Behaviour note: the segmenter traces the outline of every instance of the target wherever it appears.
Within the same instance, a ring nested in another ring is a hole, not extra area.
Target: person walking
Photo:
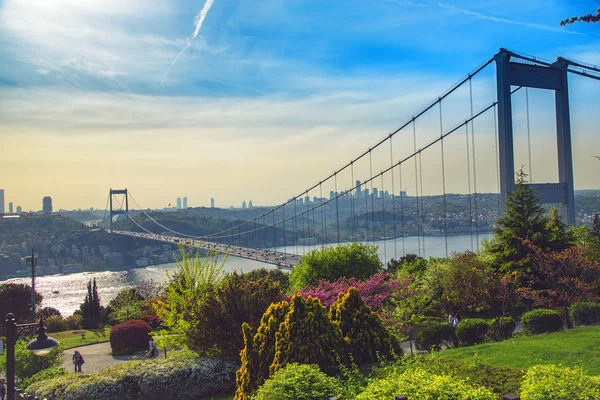
[[[149,344],[149,349],[148,358],[154,358],[155,356],[155,352],[156,346],[154,342],[152,337],[150,337]]]
[[[84,360],[80,352],[76,350],[75,349],[73,356],[72,356],[74,367],[74,372],[82,372],[81,367],[84,362]]]
[[[6,390],[5,381],[4,379],[0,379],[0,398],[1,400],[5,400]]]
[[[451,324],[455,327],[457,327],[458,324],[460,320],[459,312],[457,311],[454,316],[453,324]]]

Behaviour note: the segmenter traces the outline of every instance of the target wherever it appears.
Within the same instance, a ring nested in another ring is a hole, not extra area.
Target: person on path
[[[458,324],[460,320],[459,312],[456,312],[454,315],[453,326],[456,327],[457,327]]]
[[[4,379],[0,379],[0,399],[3,400],[5,399],[6,391],[5,381]]]
[[[448,321],[449,325],[454,326],[454,315],[455,315],[454,311],[450,311],[449,315],[448,316]]]
[[[80,352],[76,350],[75,351],[72,357],[74,366],[74,372],[82,372],[81,369],[81,367],[84,362],[84,360]]]
[[[152,338],[153,337],[150,337],[149,344],[149,349],[148,358],[154,358],[155,356],[155,352],[156,346]]]

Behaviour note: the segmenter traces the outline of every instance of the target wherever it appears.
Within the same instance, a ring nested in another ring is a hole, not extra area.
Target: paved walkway
[[[68,371],[73,372],[74,368],[72,361],[72,356],[75,350],[79,350],[83,357],[85,362],[82,367],[82,372],[91,372],[99,370],[108,366],[117,364],[134,359],[135,358],[141,359],[144,354],[140,354],[123,356],[111,356],[111,347],[109,342],[104,342],[101,343],[74,348],[66,350],[63,355],[63,367]]]

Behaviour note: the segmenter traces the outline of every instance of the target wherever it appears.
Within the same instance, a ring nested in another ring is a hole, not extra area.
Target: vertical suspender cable
[[[496,104],[494,104],[493,112],[494,120],[494,141],[495,145],[496,167],[496,178],[497,182],[498,200],[498,216],[501,216],[501,212],[502,208],[501,201],[500,176],[499,163],[499,157],[498,144],[499,138],[498,134],[497,113]]]
[[[473,215],[471,193],[471,171],[469,143],[469,124],[465,123],[466,144],[467,164],[468,191],[469,213],[470,234],[471,244],[471,251],[475,250],[474,249],[473,232]]]
[[[527,128],[528,150],[529,173],[529,182],[531,183],[533,182],[532,171],[532,166],[531,143],[531,139],[530,122],[529,99],[529,92],[528,87],[525,88],[526,108],[526,118]]]
[[[283,232],[283,236],[284,256],[284,263],[286,260],[287,253],[286,236],[286,217],[285,210],[286,204],[284,204],[282,208],[283,216],[282,220]]]
[[[321,212],[321,236],[322,236],[321,240],[322,248],[324,247],[325,243],[325,229],[324,210],[324,206],[322,188],[322,182],[319,183],[320,191],[320,204]]]
[[[394,259],[398,259],[397,251],[396,232],[396,219],[395,196],[394,173],[393,168],[391,171],[392,185],[391,190],[392,188],[392,203],[393,225],[393,232],[392,236],[394,244]],[[392,136],[390,136],[390,165],[393,166],[394,159],[393,158],[393,151]]]
[[[338,200],[339,202],[339,197],[337,181],[337,174],[338,173],[334,174],[335,188],[335,198],[336,214],[336,218],[337,238],[337,243],[339,246],[340,242],[340,236],[339,215],[339,205]]]
[[[370,149],[369,151],[370,173],[370,193],[371,201],[372,223],[372,233],[371,240],[374,241],[375,239],[375,216],[374,203],[373,182],[372,156],[372,153]]]
[[[299,256],[298,247],[298,238],[297,219],[298,216],[297,211],[297,200],[298,199],[294,198],[294,234],[295,250],[295,254]]]
[[[422,246],[423,250],[423,257],[425,258],[426,254],[425,245],[425,236],[422,223],[424,215],[424,203],[423,180],[422,157],[422,153],[419,149],[418,158],[419,156],[419,171],[420,171],[419,175],[420,179],[421,205],[421,214],[420,218],[421,226],[420,232],[421,230],[423,234],[422,236],[423,240]]]
[[[273,231],[273,252],[275,252],[276,248],[276,232],[275,217],[275,213],[274,209],[272,213],[273,215],[273,223],[272,227]]]
[[[351,219],[352,227],[352,242],[356,242],[355,231],[355,204],[354,202],[356,194],[356,189],[354,189],[351,194],[351,215],[352,221]],[[354,173],[354,169],[353,160],[351,163],[351,186],[349,187],[355,187]]]
[[[473,177],[474,199],[475,221],[476,245],[477,250],[479,250],[479,223],[478,202],[477,183],[476,172],[477,168],[476,161],[475,135],[474,130],[474,120],[472,118],[471,125],[472,146],[473,156],[472,158],[473,162]],[[469,79],[470,102],[471,114],[471,119],[474,115],[473,106],[473,100],[472,79]]]
[[[401,163],[397,166],[399,166],[399,173],[400,177],[399,181],[400,187],[400,203],[401,221],[401,225],[402,245],[402,254],[404,257],[405,253],[405,244],[404,219],[403,200],[404,194],[402,182],[402,163]]]
[[[416,122],[413,116],[413,137],[414,151],[415,155],[414,158],[415,164],[414,162],[415,174],[415,187],[416,193],[415,191],[416,209],[416,224],[417,232],[418,248],[418,252],[419,256],[422,256],[421,248],[420,233],[420,227],[419,229],[420,221],[420,211],[419,198],[418,163],[416,152],[417,152],[416,135]]]
[[[443,126],[442,101],[440,98],[439,103],[440,132],[441,155],[442,169],[443,202],[444,219],[444,223],[445,253],[448,258],[448,240],[447,217],[447,211],[446,192],[445,169],[444,144],[443,133],[444,135]]]
[[[387,244],[386,246],[387,238],[386,224],[385,211],[385,201],[384,180],[384,175],[382,172],[381,177],[381,184],[382,182],[381,190],[382,196],[381,194],[382,202],[381,201],[382,206],[383,230],[383,235],[384,255],[384,265],[387,265],[388,260],[387,255]]]

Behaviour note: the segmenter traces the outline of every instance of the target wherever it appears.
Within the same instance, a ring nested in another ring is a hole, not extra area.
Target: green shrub
[[[359,280],[368,278],[381,270],[381,264],[377,252],[377,246],[354,242],[350,244],[321,249],[317,250],[313,250],[302,256],[302,262],[295,267],[290,276],[290,288],[293,290],[299,290],[304,287],[317,284],[319,279],[333,282],[342,277],[349,278],[355,278]]]
[[[424,329],[417,333],[415,344],[418,350],[431,351],[441,350],[444,347],[455,347],[458,345],[458,341],[455,328],[449,325],[443,324],[441,325],[431,325],[424,328]]]
[[[570,312],[572,321],[577,325],[596,325],[600,324],[600,302],[580,302],[572,305]]]
[[[322,372],[317,365],[312,365],[292,363],[274,373],[258,390],[256,394],[252,398],[258,400],[271,400],[275,399],[280,400],[323,400],[338,395],[342,390],[342,385],[337,379],[329,376]]]
[[[468,318],[461,321],[456,328],[456,335],[460,343],[466,345],[472,345],[484,342],[486,333],[488,332],[489,326],[487,321],[483,319],[477,318]]]
[[[33,376],[41,371],[54,367],[61,367],[63,360],[62,349],[58,346],[54,348],[46,355],[42,357],[36,355],[31,351],[26,349],[26,346],[30,339],[24,340],[18,340],[15,345],[14,350],[15,371],[16,377],[22,380]],[[6,367],[6,356],[2,356],[0,359],[0,371],[4,371]]]
[[[49,368],[44,369],[28,378],[24,379],[18,386],[22,388],[26,388],[33,383],[50,379],[60,376],[64,375],[68,372],[61,366],[54,366]]]
[[[152,330],[150,326],[145,322],[141,320],[132,320],[113,326],[111,329],[109,338],[113,356],[114,355],[126,355],[135,353],[141,351],[147,350],[150,337],[149,335]]]
[[[489,329],[487,335],[491,340],[498,341],[504,340],[508,338],[512,337],[513,333],[516,328],[516,323],[512,317],[499,317],[488,321]]]
[[[44,324],[46,328],[48,333],[52,333],[66,331],[66,326],[67,324],[65,320],[62,316],[56,315],[52,315],[45,319],[44,320]]]
[[[82,319],[81,315],[77,314],[74,314],[64,319],[64,330],[75,330],[82,329]]]
[[[521,321],[525,332],[529,334],[535,334],[553,332],[559,331],[563,329],[563,323],[560,315],[557,311],[548,309],[537,309],[523,314]]]
[[[432,399],[441,400],[496,400],[497,396],[492,393],[489,389],[481,387],[475,387],[468,384],[467,381],[450,375],[438,375],[430,373],[422,369],[418,368],[416,369],[409,369],[400,374],[396,375],[392,374],[387,377],[373,381],[363,392],[356,397],[357,400],[363,399],[367,400],[376,399],[392,399],[399,394],[406,394],[410,400],[428,400]]]
[[[600,395],[600,382],[594,377],[587,376],[581,370],[561,367],[553,365],[538,365],[528,369],[522,382],[521,389],[521,399],[524,400],[597,400]]]
[[[350,287],[346,293],[340,293],[336,302],[330,307],[329,314],[330,319],[340,327],[342,334],[355,363],[359,365],[376,361],[381,358],[388,359],[402,355],[402,349],[396,337],[391,335],[382,322],[378,315],[368,307],[355,287]]]

